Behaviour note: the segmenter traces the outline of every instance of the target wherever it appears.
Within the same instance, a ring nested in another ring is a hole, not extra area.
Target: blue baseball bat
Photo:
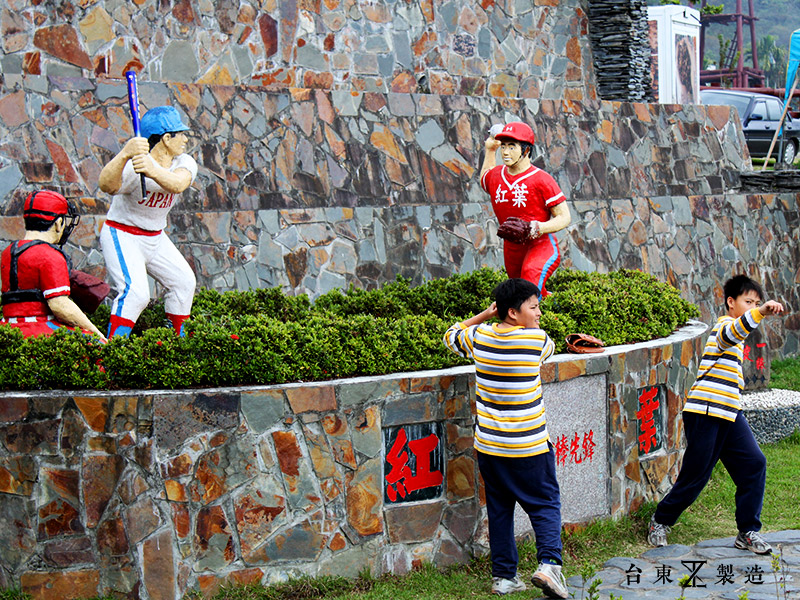
[[[125,76],[127,81],[128,99],[131,116],[133,130],[136,137],[140,137],[140,120],[139,113],[138,90],[137,80],[135,71],[126,71]],[[140,173],[141,183],[142,197],[145,201],[147,197],[145,175]]]

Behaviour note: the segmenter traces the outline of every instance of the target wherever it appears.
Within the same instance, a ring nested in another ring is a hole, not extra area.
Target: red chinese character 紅
[[[430,455],[439,443],[439,439],[434,433],[422,438],[409,441],[405,428],[401,428],[398,432],[396,439],[386,457],[386,461],[393,466],[385,478],[387,485],[387,495],[390,501],[394,502],[399,497],[404,498],[408,493],[429,487],[441,485],[443,478],[441,471],[431,471]],[[409,449],[416,459],[416,473],[412,473],[408,464],[409,460],[408,453],[404,451],[407,442]]]

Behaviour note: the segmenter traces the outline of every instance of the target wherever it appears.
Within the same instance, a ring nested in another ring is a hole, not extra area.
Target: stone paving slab
[[[703,541],[691,546],[676,544],[649,550],[637,557],[614,557],[607,561],[595,576],[603,581],[599,588],[600,600],[606,600],[613,594],[615,599],[632,600],[640,598],[674,600],[682,596],[678,582],[683,576],[695,573],[693,586],[685,588],[684,597],[688,599],[738,600],[745,591],[749,600],[785,600],[800,599],[800,529],[763,533],[764,537],[773,547],[774,552],[782,557],[782,573],[775,573],[772,558],[737,549],[733,546],[734,536]],[[581,577],[573,576],[568,581],[572,597],[581,598]]]

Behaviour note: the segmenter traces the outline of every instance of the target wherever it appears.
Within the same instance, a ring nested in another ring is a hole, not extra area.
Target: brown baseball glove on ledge
[[[603,341],[591,335],[580,333],[568,334],[565,339],[568,352],[573,353],[602,353],[604,350],[603,346],[605,345]]]

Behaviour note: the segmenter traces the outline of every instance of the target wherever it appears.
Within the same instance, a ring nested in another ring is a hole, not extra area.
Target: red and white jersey
[[[146,178],[147,199],[142,198],[140,175],[135,172],[131,161],[128,161],[123,169],[122,176],[122,183],[118,193],[113,196],[111,206],[107,215],[109,220],[151,231],[159,231],[165,228],[167,223],[167,216],[177,199],[178,194],[171,193],[166,191],[152,179]],[[185,169],[190,172],[192,181],[196,178],[198,168],[195,160],[189,154],[182,154],[174,158],[169,170]]]
[[[517,175],[511,175],[505,165],[498,165],[485,173],[481,179],[481,187],[490,194],[493,208],[496,216],[501,224],[511,215],[526,221],[534,221],[545,222],[551,218],[550,209],[566,200],[562,191],[552,176],[534,166]]]
[[[47,243],[38,243],[18,255],[17,266],[18,290],[41,290],[45,300],[60,296],[69,296],[70,292],[69,271],[66,258],[62,252]],[[3,305],[3,316],[7,318],[12,317],[42,316],[52,314],[46,302],[31,301],[29,302],[17,302]],[[3,293],[10,291],[10,277],[12,244],[3,251],[0,257],[0,272]],[[33,240],[21,240],[17,245],[22,249]]]

